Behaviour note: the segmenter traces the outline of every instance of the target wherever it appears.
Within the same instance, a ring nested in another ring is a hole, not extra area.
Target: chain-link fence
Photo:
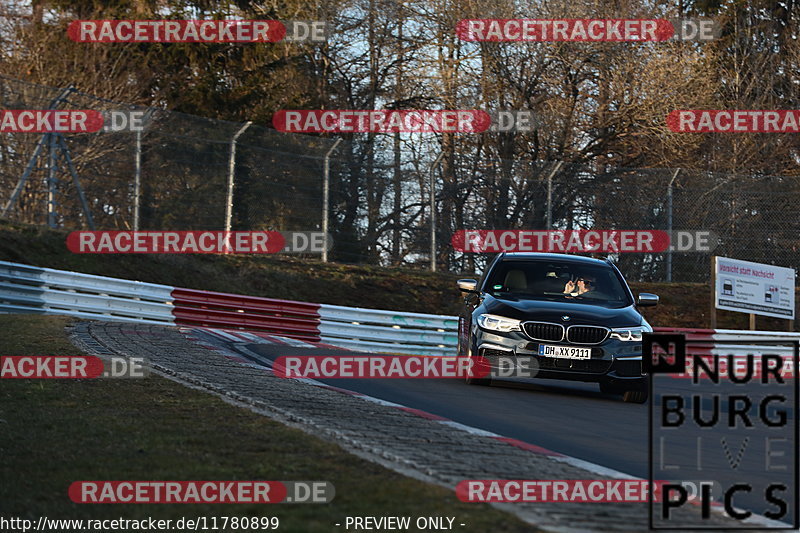
[[[50,139],[45,139],[38,158],[33,157],[44,135],[32,133],[6,133],[0,136],[0,188],[7,218],[17,221],[66,228],[86,228],[88,222],[79,202],[78,185],[70,171],[67,155],[73,163],[97,229],[135,229],[138,204],[138,229],[225,229],[229,175],[234,177],[231,229],[320,230],[322,214],[322,175],[324,157],[334,143],[333,139],[285,134],[253,123],[240,133],[244,124],[116,103],[78,91],[47,87],[0,77],[0,107],[7,109],[135,110],[144,113],[143,132],[63,133],[66,149],[51,150]],[[27,178],[19,195],[10,206],[7,202],[23,176]],[[51,187],[57,191],[54,205],[47,201]]]
[[[139,110],[148,113],[143,132],[63,134],[64,145],[54,144],[52,138],[32,133],[0,133],[0,208],[10,220],[69,229],[90,227],[79,196],[77,177],[96,228],[158,230],[225,229],[227,197],[231,175],[235,184],[231,207],[231,229],[247,230],[318,231],[322,228],[323,171],[326,155],[330,163],[330,230],[335,242],[330,258],[344,261],[415,265],[426,269],[430,263],[430,204],[431,176],[435,190],[437,261],[440,268],[461,273],[479,271],[488,257],[458,252],[451,247],[451,236],[459,229],[606,229],[711,231],[720,239],[712,253],[622,254],[615,258],[630,279],[644,281],[708,281],[712,254],[800,269],[800,177],[737,175],[722,175],[681,169],[599,169],[581,165],[494,159],[463,151],[433,167],[439,145],[430,142],[416,143],[390,135],[377,135],[372,145],[356,135],[334,148],[334,139],[281,133],[261,125],[222,121],[173,112],[114,103],[79,91],[47,87],[0,77],[0,109],[47,109]],[[15,198],[14,193],[23,177],[28,178]]]
[[[470,180],[476,183],[479,194],[455,206],[456,227],[469,229],[650,230],[709,232],[714,236],[711,252],[700,251],[664,253],[622,253],[613,258],[631,280],[705,282],[709,279],[713,254],[800,269],[800,177],[714,174],[683,169],[657,169],[623,168],[599,170],[582,165],[499,160],[484,163],[479,170],[469,169]],[[478,272],[490,257],[456,253],[450,250],[448,259],[457,271]]]

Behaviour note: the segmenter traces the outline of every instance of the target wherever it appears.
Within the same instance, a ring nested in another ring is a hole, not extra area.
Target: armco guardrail
[[[684,333],[688,342],[700,340],[702,344],[693,347],[692,353],[706,353],[710,355],[722,355],[745,356],[749,354],[758,355],[765,353],[787,356],[793,355],[793,350],[791,346],[759,345],[759,342],[800,341],[800,333],[790,332],[755,331],[715,329],[667,328],[654,328],[656,333]]]
[[[189,289],[174,288],[172,292],[173,300],[173,312],[175,324],[235,328],[244,328],[272,333],[302,340],[320,341],[318,304],[247,296]]]
[[[445,356],[455,354],[457,342],[458,318],[451,316],[390,311],[320,304],[320,325],[321,339],[329,344],[357,350]]]
[[[0,312],[13,313],[46,313],[113,321],[130,321],[160,324],[173,324],[171,286],[147,283],[37,267],[16,263],[0,262]]]
[[[181,288],[169,286],[52,269],[0,261],[0,312],[60,314],[90,319],[257,330],[301,340],[320,341],[333,345],[363,351],[444,356],[456,354],[458,318],[451,316],[390,311],[274,299]],[[758,341],[800,339],[800,333],[769,332],[676,328],[656,328],[657,332],[685,333],[688,340],[718,341],[726,343],[724,347],[708,346],[709,354],[735,353],[740,354],[758,352]]]
[[[420,314],[337,306],[189,289],[51,269],[15,263],[0,262],[0,312],[60,314],[90,319],[257,330],[306,341],[323,341],[332,345],[364,351],[429,355],[454,355],[456,343],[457,318],[448,316]]]

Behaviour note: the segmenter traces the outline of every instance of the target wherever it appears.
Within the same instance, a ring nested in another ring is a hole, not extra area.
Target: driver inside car
[[[596,280],[594,276],[585,275],[577,277],[575,280],[569,280],[566,284],[563,293],[573,297],[582,295],[596,289]]]

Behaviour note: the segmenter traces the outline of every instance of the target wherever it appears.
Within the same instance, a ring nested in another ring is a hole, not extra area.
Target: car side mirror
[[[658,305],[659,301],[659,296],[649,293],[640,293],[637,301],[637,305],[641,307],[649,307]]]
[[[457,281],[458,288],[461,292],[472,293],[477,293],[477,281],[473,279],[461,279]]]

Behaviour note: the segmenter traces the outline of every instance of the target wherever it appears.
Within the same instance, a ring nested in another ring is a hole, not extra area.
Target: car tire
[[[480,378],[470,377],[468,374],[465,378],[465,382],[469,385],[478,385],[487,386],[492,383],[492,378]],[[468,356],[471,358],[473,356]]]
[[[648,398],[648,390],[640,390],[628,390],[623,393],[623,401],[629,403],[635,403],[642,404],[647,402]]]
[[[466,375],[465,380],[466,384],[471,385],[479,385],[486,386],[490,385],[492,381],[491,378],[474,378]],[[461,340],[459,336],[458,348],[458,352],[457,350],[458,357],[462,357],[461,351]],[[465,355],[467,357],[472,358],[472,351],[470,348]]]
[[[472,385],[477,385],[486,386],[491,385],[493,379],[489,378],[478,378],[466,376],[465,380],[467,384]]]
[[[477,378],[467,377],[465,380],[467,384],[472,385],[477,385],[486,386],[491,385],[492,381],[490,378]]]

